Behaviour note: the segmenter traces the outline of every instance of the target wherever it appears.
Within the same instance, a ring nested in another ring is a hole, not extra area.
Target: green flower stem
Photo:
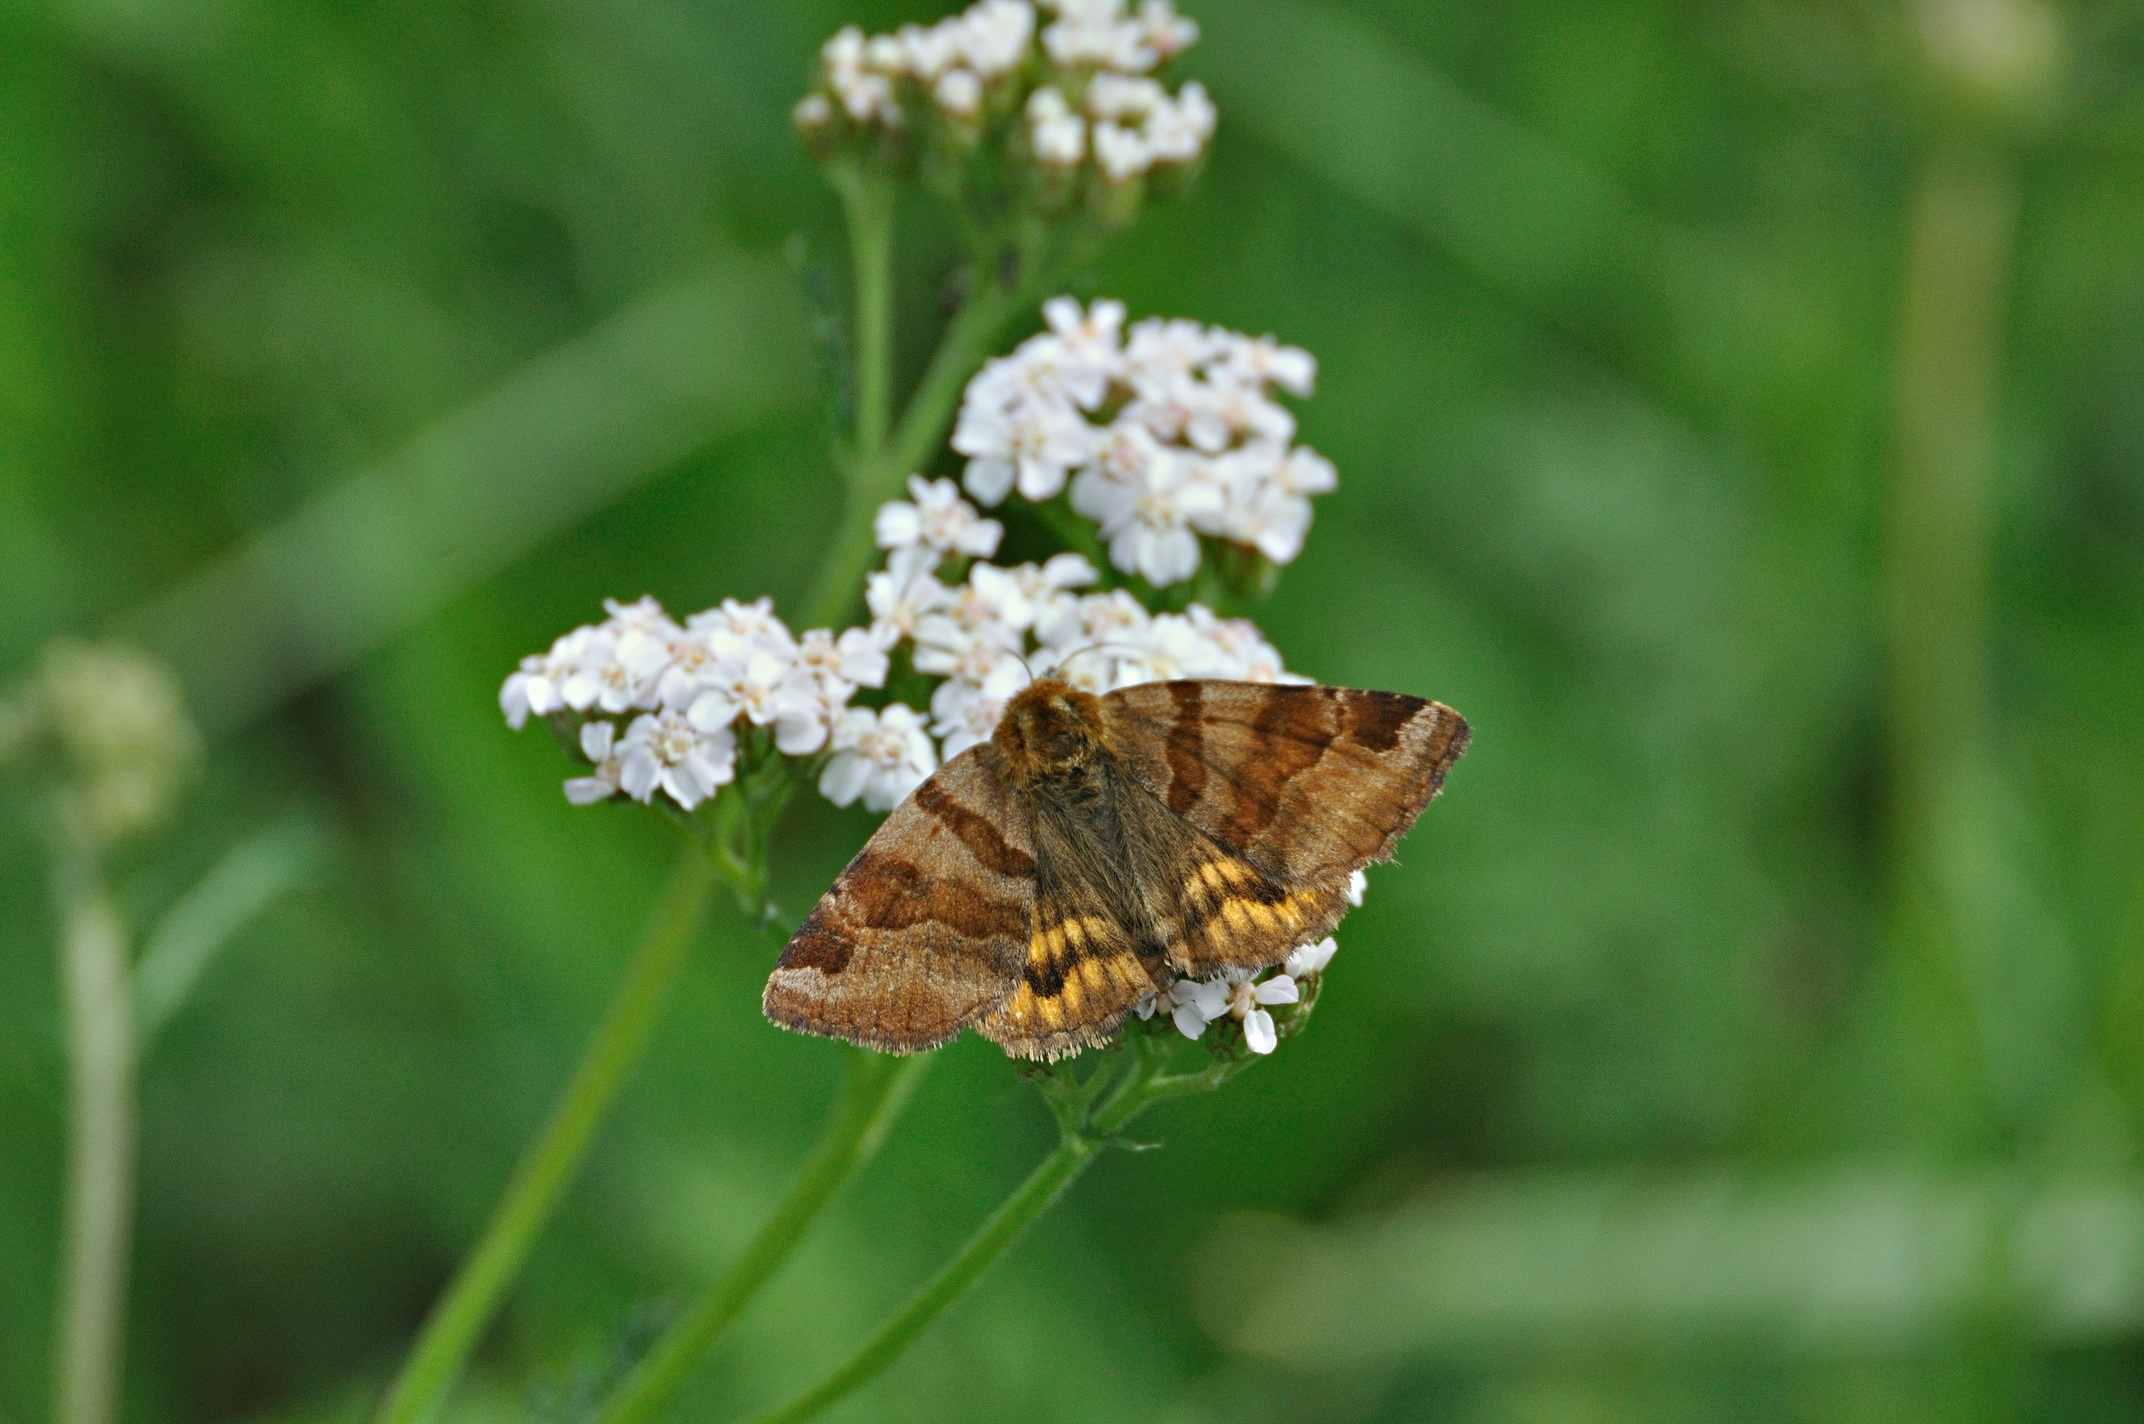
[[[858,1048],[847,1048],[847,1077],[836,1116],[779,1207],[729,1269],[660,1340],[648,1356],[605,1402],[597,1424],[645,1424],[663,1414],[718,1339],[759,1289],[786,1260],[840,1190],[875,1153],[929,1065],[928,1056],[897,1058]]]
[[[826,172],[842,201],[848,228],[854,291],[855,408],[855,466],[863,469],[883,450],[890,425],[894,297],[892,273],[895,230],[896,186],[881,166],[868,162],[832,164]]]
[[[61,1278],[55,1366],[54,1424],[112,1424],[120,1395],[134,1197],[137,1126],[135,1025],[126,933],[111,896],[86,856],[63,856],[57,884],[62,930],[62,983],[67,1012],[70,1083],[65,1252]]]
[[[697,816],[665,808],[665,815],[680,832],[709,856],[719,877],[728,884],[742,913],[756,929],[777,931],[784,941],[794,929],[769,893],[768,851],[774,825],[799,780],[786,760],[776,753],[765,730],[753,727],[747,731],[744,763],[737,779],[722,788]]]
[[[855,608],[874,555],[873,521],[878,505],[901,495],[906,477],[922,468],[951,421],[968,378],[992,352],[1005,326],[1043,284],[1034,281],[1013,289],[977,274],[968,297],[954,317],[888,443],[876,459],[858,459],[853,466],[843,513],[806,604],[806,626],[831,626]]]
[[[681,857],[637,950],[570,1083],[538,1138],[529,1147],[484,1233],[429,1316],[377,1416],[378,1424],[420,1424],[436,1412],[581,1164],[594,1137],[647,1044],[653,1028],[670,999],[704,916],[716,872],[708,855],[690,847]]]
[[[1139,1115],[1158,1102],[1191,1092],[1212,1090],[1245,1065],[1223,1060],[1197,1073],[1166,1074],[1162,1068],[1176,1047],[1165,1024],[1155,1031],[1133,1030],[1124,1046],[1083,1079],[1074,1079],[1069,1068],[1048,1073],[1041,1086],[1060,1124],[1061,1141],[938,1272],[918,1290],[848,1361],[819,1383],[780,1408],[758,1417],[752,1424],[796,1424],[814,1418],[880,1373],[1063,1195],[1084,1169]]]

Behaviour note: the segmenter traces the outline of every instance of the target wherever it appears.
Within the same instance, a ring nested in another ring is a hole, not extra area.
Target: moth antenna
[[[1106,650],[1112,648],[1135,653],[1139,650],[1133,645],[1104,640],[1081,645],[1070,652],[1057,664],[1056,670],[1061,676],[1075,659],[1086,653]]]
[[[1087,652],[1095,651],[1101,646],[1097,644],[1086,644],[1075,648],[1059,661],[1056,671],[1060,676],[1066,676],[1071,665],[1078,657]]]

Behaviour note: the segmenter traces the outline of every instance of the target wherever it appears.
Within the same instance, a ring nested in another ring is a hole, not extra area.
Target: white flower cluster
[[[966,388],[952,446],[969,458],[964,479],[970,494],[992,507],[1014,489],[1030,501],[1050,501],[1069,485],[1072,508],[1099,523],[1114,566],[1159,588],[1191,578],[1201,563],[1201,534],[1253,550],[1276,565],[1291,562],[1299,554],[1312,519],[1310,498],[1337,487],[1332,463],[1295,440],[1296,420],[1269,392],[1308,396],[1315,380],[1315,360],[1301,349],[1186,320],[1143,319],[1126,330],[1123,303],[1099,299],[1084,311],[1068,296],[1044,304],[1048,329],[985,365]]]
[[[1144,0],[1135,14],[1126,12],[1125,0],[1043,0],[1053,18],[1038,35],[1047,73],[1036,79],[1037,11],[1028,0],[984,0],[930,27],[910,24],[891,34],[869,36],[850,25],[821,47],[823,85],[800,101],[792,117],[805,135],[827,134],[839,123],[891,133],[903,132],[919,115],[934,114],[970,134],[989,116],[1020,112],[1027,150],[1042,167],[1061,172],[1076,169],[1090,157],[1106,181],[1121,185],[1157,166],[1187,165],[1201,156],[1214,130],[1217,112],[1203,87],[1191,81],[1173,96],[1149,73],[1197,40],[1198,26],[1177,13],[1171,0]]]
[[[1278,968],[1262,978],[1249,975],[1217,975],[1204,980],[1179,980],[1139,1004],[1134,1011],[1145,1021],[1158,1012],[1168,1013],[1182,1036],[1197,1041],[1211,1023],[1231,1017],[1242,1023],[1246,1046],[1257,1055],[1271,1054],[1277,1046],[1278,1036],[1270,1008],[1302,1002],[1302,989],[1324,971],[1337,949],[1331,936],[1293,950]],[[1363,876],[1359,871],[1354,874],[1349,897],[1353,904],[1360,905]]]
[[[1025,106],[1029,150],[1043,168],[1059,171],[1076,170],[1091,154],[1096,171],[1110,184],[1125,184],[1155,168],[1190,165],[1202,155],[1215,130],[1218,112],[1203,86],[1188,80],[1173,98],[1161,83],[1142,75],[1105,70],[1091,76],[1076,99],[1067,92],[1080,87],[1056,82],[1034,89]]]
[[[733,600],[677,623],[650,597],[631,604],[607,601],[608,619],[562,635],[547,652],[525,658],[500,689],[500,704],[510,726],[519,729],[529,717],[569,713],[580,719],[579,742],[594,771],[565,783],[567,799],[584,805],[622,793],[645,803],[659,790],[688,812],[735,778],[739,728],[760,727],[780,754],[799,758],[831,751],[820,785],[840,805],[862,797],[877,810],[888,810],[936,768],[935,753],[915,710],[896,704],[881,710],[848,706],[858,688],[883,686],[888,670],[887,650],[868,629],[811,630],[798,637],[774,614],[770,598],[745,605]]]
[[[1252,622],[1220,618],[1197,603],[1181,614],[1151,614],[1126,591],[1078,594],[1099,576],[1085,557],[1070,553],[1010,569],[975,561],[958,584],[948,586],[936,576],[949,555],[994,552],[1000,532],[997,522],[981,519],[949,480],[911,480],[912,499],[882,506],[877,522],[878,543],[889,550],[886,568],[868,576],[867,595],[873,639],[888,649],[908,641],[916,671],[945,679],[931,696],[932,729],[942,740],[946,759],[989,738],[1010,699],[1035,676],[1053,671],[1074,685],[1098,693],[1140,683],[1183,678],[1307,683],[1284,669],[1279,655]]]
[[[652,599],[606,603],[608,619],[569,631],[543,653],[526,657],[500,688],[500,705],[511,727],[564,712],[579,721],[579,747],[594,769],[564,785],[568,800],[585,805],[623,793],[645,804],[659,791],[689,812],[736,777],[740,728],[760,727],[776,752],[793,757],[827,756],[817,786],[833,803],[889,812],[946,759],[989,738],[1010,699],[1034,676],[1051,671],[1094,693],[1145,682],[1188,677],[1299,683],[1252,622],[1223,619],[1196,603],[1181,614],[1151,614],[1125,591],[1078,594],[1098,580],[1097,570],[1077,553],[1007,569],[982,561],[997,550],[1003,526],[980,515],[950,480],[910,479],[911,499],[883,504],[873,524],[888,564],[867,579],[870,627],[792,634],[764,598],[748,605],[733,600],[677,623]],[[848,705],[858,688],[885,686],[891,651],[906,642],[915,671],[939,679],[927,715],[896,701],[881,709]],[[937,577],[948,559],[972,560],[958,584]]]

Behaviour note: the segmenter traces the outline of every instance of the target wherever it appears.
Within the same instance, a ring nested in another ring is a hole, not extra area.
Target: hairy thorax
[[[1054,677],[1036,680],[1012,699],[992,738],[1013,781],[1025,786],[1041,781],[1066,790],[1075,790],[1098,777],[1106,751],[1106,732],[1099,699]]]

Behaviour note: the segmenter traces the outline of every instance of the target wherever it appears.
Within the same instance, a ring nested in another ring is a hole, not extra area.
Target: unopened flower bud
[[[973,72],[964,68],[955,68],[947,71],[939,78],[934,90],[934,96],[937,106],[946,113],[960,119],[972,119],[979,112],[983,95],[982,83]]]
[[[801,98],[792,110],[792,121],[799,134],[807,138],[815,137],[827,130],[834,120],[834,112],[832,104],[824,94],[813,92]]]
[[[36,733],[59,754],[61,815],[70,833],[92,847],[110,845],[142,832],[164,818],[200,755],[200,738],[186,712],[177,678],[165,664],[139,649],[115,644],[92,644],[63,640],[48,646],[28,691]]]

